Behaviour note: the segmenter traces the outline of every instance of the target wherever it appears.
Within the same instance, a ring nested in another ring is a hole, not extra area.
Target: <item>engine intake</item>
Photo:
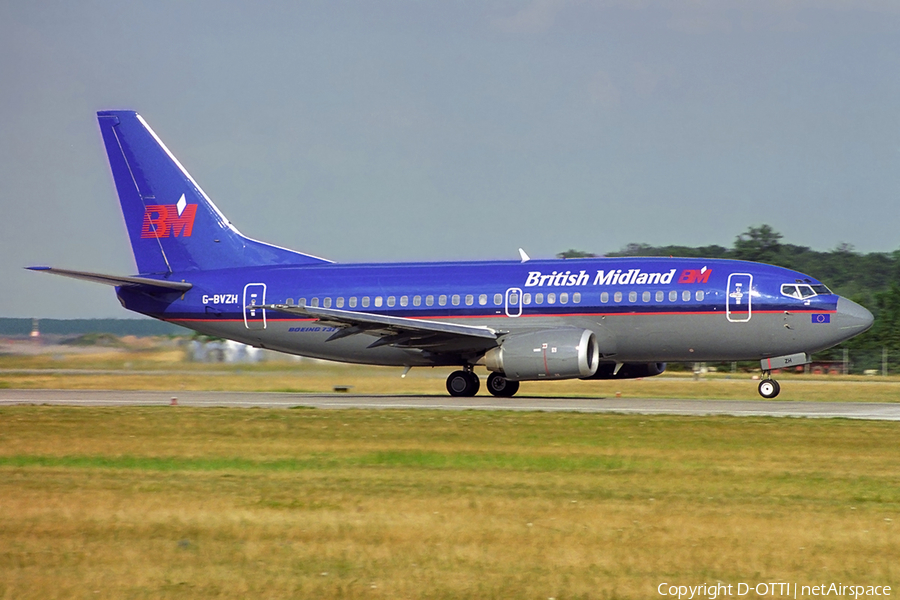
[[[588,378],[595,374],[599,365],[600,351],[595,334],[589,330],[559,328],[507,335],[501,340],[501,345],[488,351],[484,356],[484,364],[490,370],[501,374],[506,378],[513,381]]]

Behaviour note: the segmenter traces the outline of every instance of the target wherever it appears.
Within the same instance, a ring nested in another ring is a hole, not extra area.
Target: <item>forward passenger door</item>
[[[726,315],[729,322],[746,322],[750,320],[752,316],[752,283],[753,275],[746,273],[733,273],[729,275],[726,297]]]

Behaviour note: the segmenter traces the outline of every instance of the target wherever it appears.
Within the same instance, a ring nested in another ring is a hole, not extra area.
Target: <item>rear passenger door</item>
[[[265,304],[266,288],[266,284],[262,283],[251,283],[244,286],[243,297],[243,316],[246,329],[257,330],[266,329],[266,310],[258,307]]]

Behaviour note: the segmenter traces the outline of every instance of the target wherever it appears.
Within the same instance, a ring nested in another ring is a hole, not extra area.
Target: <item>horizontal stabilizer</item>
[[[186,292],[193,287],[191,283],[160,280],[142,277],[119,276],[88,272],[68,270],[43,266],[27,267],[29,270],[46,272],[57,275],[115,286],[147,287],[169,292]]]

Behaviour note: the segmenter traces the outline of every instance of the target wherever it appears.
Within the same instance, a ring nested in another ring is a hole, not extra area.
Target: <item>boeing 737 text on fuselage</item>
[[[98,119],[137,266],[137,276],[122,276],[47,267],[30,268],[114,286],[124,308],[207,334],[296,355],[372,365],[459,367],[446,380],[451,395],[473,396],[481,387],[474,367],[488,369],[487,389],[496,396],[513,396],[521,381],[647,377],[663,373],[667,362],[760,360],[764,374],[758,392],[769,399],[779,393],[779,384],[769,377],[770,370],[806,364],[812,354],[866,331],[874,322],[870,312],[805,274],[769,265],[740,261],[686,258],[599,258],[564,260],[528,260],[524,253],[522,261],[342,264],[246,238],[232,226],[138,113],[132,111],[102,111]]]

